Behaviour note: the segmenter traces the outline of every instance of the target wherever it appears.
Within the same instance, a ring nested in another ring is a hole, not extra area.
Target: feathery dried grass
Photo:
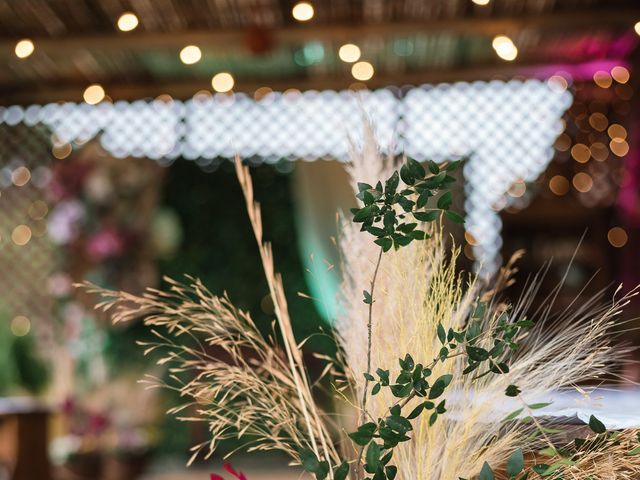
[[[399,478],[417,480],[452,480],[477,476],[485,460],[495,466],[502,465],[515,449],[531,443],[525,440],[537,426],[521,422],[503,424],[506,386],[517,384],[527,394],[514,403],[512,410],[519,408],[529,399],[547,400],[551,393],[587,381],[596,380],[610,372],[622,355],[611,343],[610,330],[632,293],[602,304],[603,293],[579,305],[575,304],[557,316],[550,315],[557,291],[551,296],[542,308],[535,311],[530,307],[540,285],[540,277],[533,281],[514,305],[507,305],[500,300],[500,289],[512,281],[513,263],[508,264],[491,287],[457,276],[455,264],[460,251],[446,244],[437,228],[432,239],[384,254],[375,290],[379,292],[373,307],[373,369],[380,367],[398,373],[397,359],[409,352],[419,363],[430,364],[441,348],[437,335],[437,327],[440,322],[445,329],[462,327],[475,300],[481,296],[489,304],[483,321],[486,329],[491,330],[502,312],[509,309],[511,322],[527,319],[537,321],[537,327],[520,341],[521,350],[511,363],[511,371],[504,375],[491,375],[476,379],[471,375],[460,375],[464,367],[461,356],[437,365],[433,372],[434,378],[446,373],[455,373],[447,404],[450,412],[430,427],[426,415],[414,422],[413,440],[395,448],[394,458]],[[341,305],[337,328],[356,389],[361,392],[365,382],[367,341],[367,306],[361,302],[361,291],[369,288],[377,252],[369,234],[358,232],[358,226],[345,219],[339,240],[345,278],[340,291]],[[389,177],[393,170],[378,167],[387,163],[370,148],[367,155],[355,156],[352,172],[371,183]],[[374,417],[382,416],[393,400],[389,395],[379,395],[370,400],[368,411]],[[375,171],[366,171],[372,165],[377,166]]]

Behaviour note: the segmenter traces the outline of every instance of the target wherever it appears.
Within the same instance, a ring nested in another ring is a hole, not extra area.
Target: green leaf
[[[453,211],[449,210],[448,210],[446,211],[445,212],[445,216],[451,220],[456,223],[462,224],[465,223],[465,219],[459,214]]]
[[[468,353],[469,358],[477,362],[486,361],[489,357],[489,352],[483,348],[467,345],[466,349],[467,355]]]
[[[390,178],[386,181],[385,186],[385,193],[392,195],[396,193],[397,188],[399,184],[399,176],[397,171],[395,171]]]
[[[367,445],[372,439],[374,434],[377,427],[375,423],[369,422],[358,427],[357,432],[352,432],[348,434],[351,439],[357,444],[361,446]]]
[[[300,461],[304,470],[308,472],[315,473],[319,469],[320,463],[314,452],[308,449],[302,449],[298,452],[300,456]]]
[[[354,216],[353,221],[356,223],[361,223],[368,219],[372,216],[373,212],[373,207],[374,206],[370,205],[364,207],[357,212]]]
[[[446,210],[451,206],[452,202],[453,201],[451,192],[447,191],[439,198],[437,203],[437,207],[441,209]]]
[[[512,384],[507,387],[505,391],[505,395],[509,397],[517,397],[521,392],[521,391],[517,386]]]
[[[434,211],[422,212],[413,212],[413,215],[415,219],[423,222],[431,222],[437,219],[439,215],[438,211],[432,210]]]
[[[395,211],[392,210],[384,214],[383,220],[383,224],[386,230],[392,232],[394,226],[396,222],[396,216]]]
[[[382,237],[384,238],[379,238],[375,240],[374,239],[374,243],[382,247],[383,251],[386,252],[393,246],[393,242],[391,238],[389,237]]]
[[[419,179],[423,179],[426,173],[424,167],[417,161],[413,159],[407,159],[407,166],[410,172],[413,177]]]
[[[437,329],[437,334],[438,338],[442,344],[446,344],[447,338],[446,332],[444,328],[441,323],[439,323]]]
[[[506,465],[506,472],[510,477],[514,477],[518,475],[522,471],[524,467],[524,456],[522,451],[519,447],[509,458]]]
[[[593,432],[600,434],[606,432],[606,428],[604,424],[598,419],[593,415],[591,415],[589,419],[589,426]]]
[[[433,174],[436,175],[439,173],[440,173],[440,169],[437,163],[432,160],[429,160],[427,163],[429,171]]]
[[[349,465],[345,460],[340,466],[335,469],[334,474],[334,480],[344,480],[347,478],[349,471]]]
[[[512,412],[508,415],[502,420],[504,422],[513,420],[516,418],[523,412],[524,408],[520,408]]]
[[[373,387],[371,392],[372,396],[374,396],[381,391],[381,387],[380,383],[376,383]]]
[[[626,455],[631,456],[633,456],[640,455],[640,447],[637,447],[627,453]]]
[[[462,162],[462,160],[458,160],[456,161],[452,161],[448,163],[446,167],[446,171],[450,172],[455,170],[459,167]]]
[[[315,473],[316,480],[324,480],[327,476],[329,472],[329,464],[327,461],[324,461],[320,462],[318,467]]]
[[[453,375],[449,374],[445,374],[438,378],[433,384],[430,389],[428,398],[431,399],[437,398],[443,394],[445,389],[452,381]]]
[[[357,185],[359,193],[360,192],[373,189],[374,188],[370,185],[366,183],[362,182],[358,182]]]
[[[394,480],[396,476],[397,472],[397,467],[392,465],[385,467],[385,473],[388,480]]]
[[[379,445],[375,442],[371,442],[368,447],[366,452],[365,461],[369,471],[375,471],[380,465],[380,456],[381,450]]]
[[[411,411],[411,413],[406,417],[410,420],[416,418],[421,414],[425,407],[424,403],[421,403]]]
[[[371,295],[367,290],[363,290],[363,295],[364,297],[363,302],[366,304],[371,304],[373,303],[373,299]]]
[[[484,462],[479,476],[479,480],[495,480],[494,472],[493,471],[487,462]]]
[[[543,402],[542,403],[538,403],[530,404],[527,405],[530,409],[535,410],[544,408],[552,404],[550,403],[552,402],[546,402],[548,403]]]
[[[408,185],[413,185],[415,182],[415,178],[406,164],[401,167],[400,172],[400,176],[404,183]]]

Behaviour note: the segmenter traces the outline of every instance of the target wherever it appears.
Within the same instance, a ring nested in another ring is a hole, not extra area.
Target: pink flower
[[[236,472],[230,464],[224,464],[223,466],[224,470],[225,470],[236,478],[240,480],[247,480],[247,477],[241,472]],[[211,474],[210,479],[211,480],[225,480],[225,478],[219,475],[215,474]]]
[[[88,239],[86,248],[88,256],[92,259],[98,261],[119,256],[124,250],[124,241],[115,229],[107,228],[96,233]]]

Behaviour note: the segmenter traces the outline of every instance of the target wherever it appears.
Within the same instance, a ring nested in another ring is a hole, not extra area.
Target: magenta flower
[[[247,480],[247,477],[241,472],[236,472],[230,464],[224,464],[223,466],[224,470],[231,474],[231,475],[239,480]],[[225,480],[225,478],[219,475],[215,474],[211,474],[210,479],[211,480]]]

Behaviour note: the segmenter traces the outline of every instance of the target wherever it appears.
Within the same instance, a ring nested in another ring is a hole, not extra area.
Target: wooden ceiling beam
[[[500,79],[511,79],[536,66],[508,63],[502,63],[470,68],[460,68],[440,71],[406,72],[395,75],[381,74],[366,82],[366,86],[371,89],[393,86],[398,87],[446,82]],[[202,90],[212,91],[210,80],[205,78],[194,80],[183,80],[167,82],[150,82],[146,81],[122,83],[118,82],[103,82],[106,93],[112,100],[133,100],[154,98],[160,95],[169,95],[175,99],[185,100]],[[0,91],[0,105],[14,105],[43,104],[61,101],[81,102],[85,84],[71,85],[67,83],[62,85],[41,86],[37,88],[11,88]],[[268,87],[275,91],[283,91],[294,88],[301,91],[316,90],[342,90],[350,88],[355,82],[353,78],[345,76],[329,76],[328,77],[268,80],[237,80],[234,91],[252,94],[260,87]]]
[[[419,33],[477,34],[491,36],[498,34],[511,34],[524,30],[551,31],[556,30],[565,32],[587,28],[612,29],[631,28],[636,21],[640,20],[640,4],[633,8],[602,10],[587,9],[549,14],[499,18],[477,16],[466,18],[442,19],[422,21],[409,21],[359,25],[319,25],[310,24],[278,28],[268,31],[276,45],[293,45],[315,40],[334,42],[360,41],[367,38],[391,37]],[[246,33],[243,29],[223,30],[159,32],[136,31],[129,33],[115,32],[108,34],[84,35],[70,35],[62,37],[33,37],[37,51],[58,55],[80,50],[108,51],[121,50],[134,51],[150,49],[179,49],[190,44],[229,50],[246,48]],[[0,36],[0,54],[13,51],[15,44],[19,39]]]

